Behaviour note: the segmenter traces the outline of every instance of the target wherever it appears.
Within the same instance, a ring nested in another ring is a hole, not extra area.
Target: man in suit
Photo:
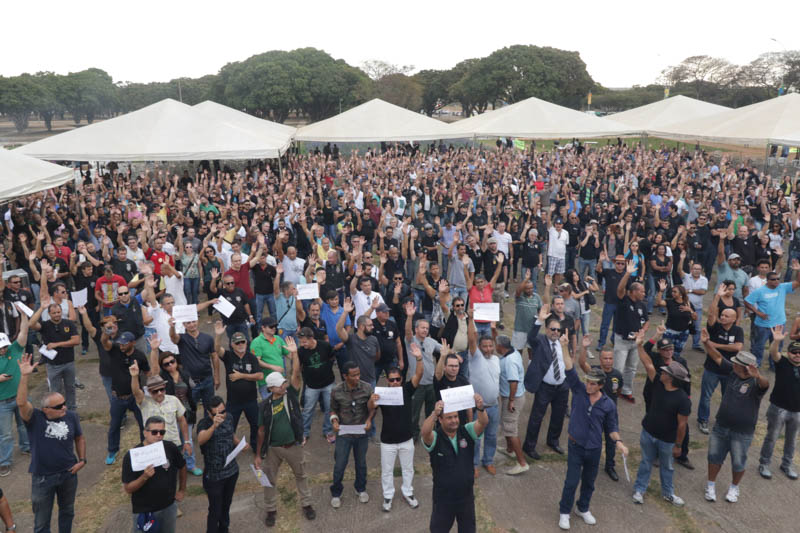
[[[544,304],[528,335],[528,343],[531,348],[531,362],[525,374],[524,383],[526,389],[535,395],[522,448],[523,452],[534,460],[541,459],[535,449],[541,424],[548,406],[552,404],[552,408],[546,444],[556,453],[563,454],[559,441],[568,404],[569,388],[565,382],[566,373],[564,363],[564,356],[559,340],[563,332],[561,323],[556,317],[550,316],[549,304]],[[546,330],[544,334],[539,334],[539,329],[544,322]]]

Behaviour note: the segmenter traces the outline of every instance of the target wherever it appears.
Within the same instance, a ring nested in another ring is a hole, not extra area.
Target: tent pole
[[[279,173],[279,179],[283,180],[282,179],[283,177],[282,174],[282,158],[280,152],[279,153],[278,161]]]
[[[766,174],[768,167],[768,161],[770,149],[770,145],[771,144],[767,143],[765,152],[765,156],[763,168],[762,173]]]

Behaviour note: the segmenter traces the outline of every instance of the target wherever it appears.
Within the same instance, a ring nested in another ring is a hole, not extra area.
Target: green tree
[[[457,80],[455,69],[449,70],[423,70],[413,76],[422,85],[421,105],[421,109],[429,116],[449,103],[450,99],[449,90],[451,85]]]
[[[58,99],[71,114],[77,125],[84,116],[91,125],[97,115],[110,112],[118,107],[117,102],[116,88],[110,75],[101,69],[92,68],[74,73],[69,73],[59,85]]]
[[[31,115],[37,111],[45,97],[45,90],[40,82],[32,76],[26,74],[20,76],[4,78],[0,76],[0,112],[9,115],[13,122],[17,131],[21,133],[27,129]]]
[[[422,108],[422,95],[423,91],[422,84],[414,78],[400,73],[386,75],[375,81],[376,96],[381,99],[388,102],[411,110],[417,112]]]

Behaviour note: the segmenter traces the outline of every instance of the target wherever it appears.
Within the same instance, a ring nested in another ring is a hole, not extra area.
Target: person
[[[265,380],[268,375],[273,372],[284,373],[285,369],[284,357],[289,354],[284,339],[276,335],[278,323],[274,316],[269,316],[261,319],[260,325],[261,333],[250,344],[250,352],[258,358],[258,363],[261,369],[262,377],[256,382],[261,399],[266,399],[269,395]]]
[[[389,368],[396,366],[402,371],[404,367],[401,336],[398,326],[394,320],[389,320],[390,314],[390,308],[385,304],[380,304],[376,309],[376,318],[372,320],[373,328],[373,334],[377,339],[379,343],[380,359],[375,363],[376,371],[376,380],[388,371]]]
[[[786,335],[783,327],[779,326],[772,330],[774,340],[770,349],[770,355],[775,364],[775,381],[766,415],[767,421],[767,432],[760,451],[759,474],[766,479],[771,479],[770,463],[772,458],[775,443],[781,431],[784,430],[783,454],[780,469],[790,480],[798,480],[798,474],[793,465],[793,458],[800,415],[800,349],[800,342],[794,341],[789,344],[786,357],[782,357],[777,348]]]
[[[520,385],[524,378],[525,371],[521,355],[518,350],[513,347],[513,340],[504,335],[500,335],[495,338],[495,350],[500,357],[499,364],[500,368],[499,383],[500,407],[500,425],[506,444],[505,449],[501,448],[501,453],[517,461],[515,465],[505,471],[507,475],[519,475],[529,470],[529,466],[525,459],[518,434],[519,430],[519,415],[525,405],[525,389]]]
[[[239,444],[239,439],[236,435],[232,416],[226,412],[226,407],[222,398],[214,395],[209,402],[206,416],[197,423],[197,442],[204,457],[203,487],[208,497],[208,511],[206,523],[207,533],[220,533],[227,532],[230,524],[230,507],[239,474],[238,464],[235,459],[226,464],[226,458]]]
[[[250,443],[256,442],[258,428],[258,397],[256,383],[263,375],[259,370],[258,359],[247,350],[247,339],[245,335],[237,330],[231,337],[230,349],[226,349],[222,343],[222,336],[226,331],[224,324],[219,319],[215,324],[215,349],[218,357],[222,362],[225,368],[227,399],[226,403],[228,411],[232,417],[234,427],[238,427],[240,416],[244,413],[250,427]]]
[[[708,289],[708,279],[702,274],[703,270],[701,262],[692,262],[690,268],[690,273],[683,273],[683,263],[685,259],[685,252],[682,251],[680,261],[680,270],[683,274],[682,283],[688,294],[688,299],[696,314],[694,322],[693,342],[692,348],[696,350],[702,350],[700,343],[700,334],[703,311],[703,297],[706,293]]]
[[[759,373],[755,356],[749,352],[741,351],[729,360],[725,359],[718,350],[709,344],[709,334],[703,331],[701,338],[709,355],[719,365],[730,369],[731,373],[717,413],[716,421],[711,431],[708,450],[708,479],[705,491],[705,499],[710,502],[716,501],[715,482],[726,456],[731,453],[732,481],[725,498],[728,503],[737,503],[740,494],[739,485],[744,475],[749,447],[754,435],[761,400],[769,388],[769,381]]]
[[[685,502],[675,492],[673,482],[673,471],[672,458],[680,455],[689,415],[691,411],[691,402],[686,393],[680,386],[680,382],[688,382],[688,372],[685,367],[676,361],[672,361],[666,366],[661,367],[661,373],[657,375],[656,368],[644,348],[645,329],[641,329],[636,335],[635,340],[639,355],[646,372],[648,381],[654,384],[652,407],[643,418],[640,442],[642,457],[634,484],[633,501],[638,504],[644,504],[644,493],[648,485],[653,464],[657,458],[659,462],[662,498],[676,506],[683,506]]]
[[[445,412],[445,405],[443,401],[436,402],[434,409],[423,423],[421,433],[424,448],[429,454],[433,475],[432,512],[429,527],[431,533],[445,533],[450,531],[455,520],[458,524],[459,533],[468,533],[476,531],[474,495],[474,480],[473,463],[475,442],[482,434],[488,422],[488,417],[484,411],[482,398],[476,393],[474,397],[477,419],[461,426],[457,411]]]
[[[624,256],[620,254],[614,257],[614,268],[604,268],[603,263],[608,261],[608,256],[605,252],[601,252],[600,259],[595,268],[599,277],[603,282],[605,287],[604,298],[604,304],[602,313],[600,330],[598,340],[597,351],[599,352],[606,343],[609,328],[614,320],[614,327],[612,330],[612,345],[613,343],[613,333],[616,329],[616,311],[620,301],[617,293],[620,282],[626,273],[626,261]]]
[[[422,353],[418,344],[411,344],[411,355],[417,363],[414,374],[409,381],[403,383],[403,376],[400,367],[390,367],[387,371],[388,387],[402,388],[403,405],[391,405],[380,403],[381,397],[376,392],[370,399],[369,408],[374,410],[380,405],[383,421],[380,438],[381,464],[381,480],[383,496],[382,508],[385,513],[391,511],[395,491],[394,482],[394,467],[396,459],[399,458],[402,476],[401,494],[411,508],[417,508],[420,504],[414,496],[413,486],[414,468],[414,448],[411,409],[413,395],[423,375]]]
[[[111,360],[112,398],[110,411],[111,419],[108,431],[108,452],[105,462],[108,466],[115,463],[120,445],[120,434],[123,416],[130,410],[133,414],[138,424],[140,443],[142,439],[143,419],[131,386],[131,377],[129,369],[134,363],[138,364],[138,368],[146,372],[150,371],[149,363],[145,355],[135,348],[135,338],[131,332],[121,332],[117,338],[112,341],[104,329],[101,337],[101,341]]]
[[[336,325],[342,313],[346,316],[344,326],[348,333],[352,331],[350,318],[341,306],[339,298],[339,293],[333,290],[329,290],[325,295],[325,302],[322,307],[320,317],[325,322],[328,333],[330,343],[333,348],[339,372],[343,377],[343,372],[342,368],[345,361],[349,359],[345,345],[336,333]]]
[[[28,339],[29,322],[26,313],[20,313],[20,326],[15,340],[11,342],[5,333],[0,333],[0,477],[4,477],[10,474],[11,470],[14,446],[13,432],[14,422],[17,417],[16,395],[20,376],[19,363]],[[27,433],[23,424],[17,427],[21,449],[30,453],[30,445]]]
[[[335,377],[333,371],[333,366],[335,359],[331,345],[325,341],[317,340],[311,328],[303,327],[297,332],[298,342],[298,359],[301,369],[304,384],[303,399],[303,438],[308,439],[317,405],[320,402],[323,412],[322,434],[330,444],[335,442],[335,435],[332,430],[330,419],[330,412],[331,392],[335,383]]]
[[[358,365],[362,379],[374,387],[377,381],[375,364],[381,357],[379,340],[373,335],[373,320],[365,313],[357,317],[355,334],[351,334],[346,330],[344,317],[354,311],[355,305],[349,297],[344,302],[344,312],[339,318],[336,325],[336,331],[341,341],[345,343],[350,360]],[[377,308],[380,304],[374,303],[378,301],[373,299],[373,307]]]
[[[229,340],[235,332],[240,332],[244,334],[249,342],[249,323],[254,322],[254,320],[247,293],[242,289],[235,286],[235,280],[233,275],[227,273],[222,277],[221,286],[217,290],[219,297],[227,300],[235,308],[229,316],[223,316],[223,320]],[[212,292],[215,287],[212,283]]]
[[[603,444],[602,435],[614,442],[614,446],[624,455],[628,455],[628,449],[621,440],[617,415],[617,406],[603,391],[606,375],[600,368],[593,369],[585,375],[585,384],[581,383],[567,347],[568,339],[563,335],[560,340],[564,361],[566,381],[573,394],[568,432],[567,472],[559,506],[559,528],[566,530],[570,529],[570,515],[579,481],[581,485],[580,496],[574,513],[581,517],[587,525],[596,525],[596,520],[589,508],[597,475]],[[589,343],[583,343],[583,352],[588,347]]]
[[[565,384],[564,355],[558,340],[563,331],[559,319],[549,316],[549,304],[544,304],[528,335],[528,342],[532,352],[532,357],[524,378],[524,388],[535,396],[528,422],[522,449],[525,454],[536,461],[542,458],[536,450],[541,423],[548,406],[552,407],[546,443],[552,450],[561,455],[563,451],[559,445],[559,441],[567,408],[569,389]],[[539,330],[544,323],[546,330],[545,334],[539,334]]]
[[[8,501],[3,492],[0,488],[0,517],[5,525],[6,531],[16,531],[16,524],[14,521],[13,515]]]
[[[342,483],[351,450],[354,456],[355,468],[355,490],[360,503],[368,503],[369,495],[366,491],[367,474],[366,457],[368,442],[367,433],[371,426],[371,422],[374,412],[368,405],[374,387],[360,379],[360,367],[354,361],[347,361],[343,366],[345,372],[344,381],[334,387],[331,394],[331,420],[333,429],[338,435],[335,444],[333,482],[330,487],[331,497],[331,506],[335,509],[341,508]],[[347,426],[361,426],[364,430],[359,429],[355,433],[339,434],[342,425]]]
[[[446,340],[442,341],[442,350],[439,356],[434,373],[434,388],[436,401],[441,400],[441,390],[470,385],[469,379],[463,376],[460,371],[460,364],[458,355],[454,353],[450,350]],[[473,413],[469,408],[458,411],[462,425],[473,420]],[[411,348],[418,345],[414,343],[409,347]]]
[[[686,288],[680,285],[673,286],[670,290],[670,297],[662,296],[667,291],[667,282],[663,280],[658,280],[659,292],[655,300],[657,306],[667,308],[666,330],[663,337],[673,343],[675,354],[680,355],[684,345],[688,339],[697,318],[697,314],[693,305],[689,300]]]
[[[306,439],[303,434],[303,422],[298,395],[302,385],[300,377],[300,362],[298,358],[298,347],[290,336],[287,340],[287,348],[292,359],[292,367],[291,382],[287,381],[281,373],[271,373],[266,379],[270,397],[262,402],[258,409],[258,428],[254,462],[255,469],[262,470],[272,486],[265,486],[264,493],[266,512],[265,526],[272,528],[276,525],[278,496],[277,486],[279,469],[284,460],[290,467],[295,477],[297,490],[304,516],[308,520],[315,520],[316,513],[312,506],[311,493],[308,485],[304,449]]]
[[[273,284],[273,292],[276,308],[277,333],[285,340],[287,336],[293,336],[297,328],[297,313],[296,309],[297,301],[297,290],[294,282],[286,280],[280,281],[285,268],[284,263],[279,263],[276,268],[276,274]]]
[[[474,370],[470,376],[470,381],[475,392],[483,398],[484,413],[489,417],[483,433],[474,443],[475,454],[474,463],[474,472],[477,479],[480,465],[491,475],[495,475],[494,457],[497,446],[497,430],[500,418],[499,409],[499,394],[500,366],[499,359],[495,353],[495,343],[493,337],[483,336],[479,339],[474,324],[474,320],[470,318],[468,333],[469,340],[468,349],[469,366]],[[495,323],[492,328],[496,337]]]
[[[538,313],[543,304],[541,297],[535,291],[535,287],[534,282],[531,278],[531,270],[526,268],[522,282],[518,284],[515,293],[515,304],[514,325],[511,340],[513,348],[521,353],[527,345],[527,337],[530,326],[535,320]]]
[[[617,296],[619,303],[616,309],[616,315],[614,323],[614,352],[615,360],[614,367],[623,374],[624,382],[619,396],[633,404],[635,400],[632,394],[633,381],[639,361],[636,355],[635,336],[638,331],[642,330],[647,331],[649,324],[647,306],[644,301],[645,293],[644,286],[638,282],[632,282],[628,288],[628,280],[635,269],[633,262],[629,260],[626,270],[617,287]]]
[[[144,531],[146,524],[160,533],[176,533],[177,503],[182,502],[186,491],[187,472],[186,463],[179,447],[172,442],[163,439],[167,431],[165,419],[157,416],[151,416],[145,421],[144,441],[132,449],[162,442],[167,463],[159,466],[147,465],[143,471],[133,471],[132,466],[131,449],[123,457],[122,476],[123,487],[126,493],[130,494],[133,514],[133,532]]]
[[[170,328],[169,333],[171,341],[178,346],[180,363],[187,372],[194,383],[192,390],[193,401],[202,401],[205,412],[209,412],[209,405],[216,389],[220,386],[220,369],[218,356],[214,348],[214,339],[209,335],[200,331],[196,320],[184,322],[185,332],[180,334],[176,332],[174,318],[169,318]]]
[[[600,352],[598,357],[600,366],[590,366],[587,361],[588,353],[588,349],[591,344],[591,338],[587,335],[582,340],[582,349],[579,356],[579,365],[586,375],[595,372],[599,369],[604,375],[602,388],[605,395],[612,400],[616,410],[619,391],[624,379],[621,373],[613,367],[613,348],[609,347],[604,347]],[[605,449],[606,457],[604,471],[612,481],[619,482],[619,476],[615,468],[616,444],[613,439],[606,434],[605,441]]]
[[[556,217],[548,229],[547,266],[547,274],[552,276],[556,285],[560,283],[566,268],[567,245],[570,239],[568,231],[564,227],[563,221],[560,217]],[[552,209],[555,210],[555,204]]]
[[[77,413],[66,409],[66,402],[63,395],[57,392],[49,392],[42,398],[41,409],[34,408],[28,399],[28,379],[39,363],[33,363],[31,355],[25,354],[18,363],[20,375],[16,401],[22,419],[25,423],[31,445],[31,460],[29,471],[32,475],[31,499],[34,516],[34,533],[49,533],[54,499],[58,501],[58,523],[59,533],[71,533],[74,516],[74,507],[78,481],[77,474],[86,464],[86,444]]]
[[[438,351],[441,355],[442,345],[429,336],[430,323],[422,317],[417,317],[416,312],[417,308],[412,299],[403,304],[406,317],[404,326],[406,350],[410,351],[411,344],[416,344],[420,346],[423,356],[424,371],[422,379],[414,394],[412,405],[412,423],[415,442],[419,436],[419,421],[420,411],[424,405],[426,417],[430,415],[435,404],[435,391],[433,383],[435,369],[434,354]],[[408,372],[415,373],[416,369],[416,360],[409,359],[408,364]]]

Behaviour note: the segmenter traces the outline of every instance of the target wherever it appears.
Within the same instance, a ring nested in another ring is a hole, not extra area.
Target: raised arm
[[[619,284],[617,288],[617,295],[618,299],[622,300],[625,296],[628,281],[633,272],[637,269],[636,268],[632,260],[628,260],[626,267],[626,272],[620,280]]]
[[[349,334],[345,326],[346,318],[355,308],[351,298],[347,297],[344,302],[343,310],[336,324],[336,332],[342,342],[345,343],[349,340]]]
[[[636,341],[639,357],[646,371],[647,376],[650,381],[654,381],[656,374],[656,370],[651,358],[644,349],[645,330],[643,329],[636,333]]]

